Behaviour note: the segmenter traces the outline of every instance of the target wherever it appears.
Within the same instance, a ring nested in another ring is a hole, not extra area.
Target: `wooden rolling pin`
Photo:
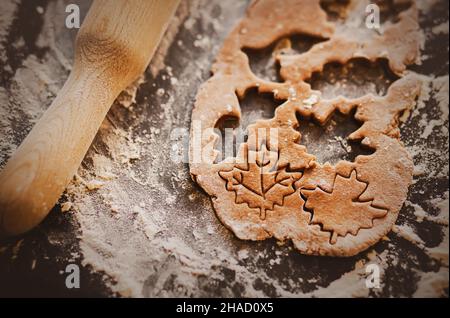
[[[41,222],[55,204],[75,174],[108,111],[118,94],[134,81],[146,68],[157,47],[180,0],[95,0],[90,9],[77,36],[73,69],[65,84],[51,105],[10,159],[0,175],[0,236],[11,236],[26,232]]]

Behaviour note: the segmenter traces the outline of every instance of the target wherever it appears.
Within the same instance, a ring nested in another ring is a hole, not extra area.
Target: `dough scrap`
[[[400,13],[397,21],[385,24],[383,33],[328,21],[326,12],[322,8],[319,0],[260,0],[252,2],[245,16],[225,40],[212,68],[213,76],[199,88],[192,114],[190,153],[190,172],[192,177],[211,197],[217,216],[238,238],[246,240],[262,240],[273,237],[281,241],[290,239],[300,252],[306,254],[336,256],[352,256],[375,244],[392,229],[412,182],[413,162],[400,140],[399,119],[402,114],[413,107],[421,88],[419,76],[406,72],[407,65],[414,63],[420,56],[420,43],[417,6],[413,0],[407,10]],[[372,61],[386,59],[391,70],[401,77],[391,85],[385,96],[367,95],[352,99],[341,96],[330,99],[322,99],[320,91],[314,91],[306,81],[315,72],[320,72],[328,62],[346,63],[354,58],[362,58]],[[359,155],[353,162],[341,161],[334,165],[318,163],[302,144],[297,114],[325,125],[335,111],[349,115],[355,112],[355,118],[364,124],[350,135],[348,139],[358,141],[375,151],[371,155]],[[222,118],[228,116],[241,119],[239,100],[243,99],[247,91],[255,87],[259,93],[272,93],[275,99],[285,102],[276,108],[274,118],[256,121],[248,127],[248,140],[240,145],[239,152],[235,157],[216,162],[218,152],[214,147],[220,137],[214,130]],[[313,36],[325,40],[301,54],[278,54],[282,83],[273,82],[259,78],[250,70],[249,59],[242,49],[263,49],[280,40],[284,41],[293,34]],[[349,7],[357,7],[366,1],[350,1]]]

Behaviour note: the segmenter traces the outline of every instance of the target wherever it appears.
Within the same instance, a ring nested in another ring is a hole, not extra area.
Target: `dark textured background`
[[[113,295],[104,283],[103,273],[92,271],[90,267],[81,265],[82,256],[73,261],[81,266],[81,290],[67,290],[62,273],[72,253],[79,251],[77,234],[80,228],[71,213],[61,213],[58,204],[40,226],[23,237],[0,241],[0,296],[55,296],[70,297],[83,296],[92,297]],[[265,275],[282,281],[292,277],[302,277],[304,282],[298,292],[314,291],[319,286],[326,286],[346,272],[352,270],[356,261],[367,258],[365,253],[351,258],[337,259],[333,258],[305,256],[288,249],[289,245],[280,247],[272,240],[257,243],[240,241],[231,235],[227,235],[223,238],[237,247],[245,246],[250,250],[273,255],[277,249],[288,255],[280,264],[268,266],[268,259],[249,260],[246,266],[266,268]],[[0,61],[0,85],[8,91],[13,84],[12,77],[31,53],[41,60],[47,52],[47,48],[35,45],[43,24],[43,16],[36,11],[37,5],[46,8],[50,0],[21,1],[8,34],[6,46],[6,61]],[[418,279],[417,272],[437,271],[440,265],[417,246],[393,233],[389,233],[390,242],[382,241],[372,248],[379,252],[394,246],[398,261],[388,265],[383,279],[384,287],[381,293],[373,296],[413,296]],[[352,66],[329,65],[322,74],[316,74],[311,81],[314,88],[330,87],[329,78],[336,77],[338,82],[347,76],[341,75],[350,69],[351,76],[346,80],[357,85],[348,85],[354,94],[362,83],[376,81],[379,89],[384,90],[392,76],[383,65],[371,65],[357,60]],[[161,79],[164,70],[155,78],[147,70],[145,83],[138,90],[136,114],[149,120],[142,125],[158,125],[158,121],[152,121],[152,110],[148,109],[147,98],[154,98],[156,89],[150,84],[156,82],[158,87],[166,86],[166,93],[175,95],[179,102],[174,106],[181,113],[191,110],[196,91],[200,83],[208,78],[210,72],[206,68],[199,79],[193,76],[188,84],[190,88],[189,93],[181,97]],[[173,67],[173,74],[179,73],[200,54],[207,55],[212,63],[215,52],[206,52],[193,45],[193,33],[208,34],[213,43],[220,44],[230,27],[217,34],[211,29],[204,29],[198,20],[190,31],[182,27],[174,42],[181,38],[185,44],[185,50],[181,49],[174,44],[169,51],[165,61]],[[410,67],[421,74],[448,75],[448,37],[444,34],[427,43],[425,54],[430,56],[422,65]],[[420,176],[410,190],[409,201],[419,204],[431,198],[441,196],[448,188],[448,169],[446,178]],[[432,222],[417,223],[410,208],[404,207],[399,216],[398,224],[408,223],[413,225],[417,233],[429,247],[437,246],[443,238],[443,231],[448,230]],[[407,146],[432,144],[442,150],[443,159],[448,156],[448,134],[434,134],[427,140],[420,140],[419,120],[409,120],[402,126],[402,138]],[[257,117],[270,117],[274,108],[271,99],[249,95],[243,103],[244,125]],[[223,271],[226,280],[207,283],[203,286],[203,295],[222,296],[221,289],[231,287],[234,296],[240,296],[243,288],[238,282],[232,285],[234,274],[225,267]],[[424,29],[448,21],[448,1],[441,0],[427,16],[421,16],[420,22]],[[303,131],[308,137],[312,152],[320,157],[319,149],[315,152],[314,143],[329,138],[320,127],[311,126]],[[17,130],[14,136],[15,143],[19,144],[33,125],[28,119],[24,118],[23,122],[16,122]],[[253,62],[252,67],[258,73],[258,62],[262,73],[270,52],[249,52]],[[189,191],[178,193],[187,211],[200,210],[203,201],[193,202],[186,200]],[[261,278],[260,282],[255,282],[253,288],[262,290],[266,296],[277,296],[277,292]],[[130,117],[120,108],[113,106],[112,114],[125,128]],[[352,126],[340,125],[332,134],[345,137],[358,124],[352,122]],[[340,158],[352,158],[353,154],[340,151],[320,159],[333,160]],[[439,116],[432,100],[427,106],[428,118]],[[237,13],[224,17],[231,26],[242,14],[240,7]],[[224,15],[219,6],[214,7],[214,0],[207,7],[218,16]],[[79,3],[84,15],[89,5],[89,1],[74,1]],[[169,174],[174,167],[169,163],[162,169]],[[267,103],[262,112],[256,109],[255,104]],[[64,37],[74,38],[76,31],[70,30]],[[51,233],[52,240],[59,239],[61,244],[52,244],[48,238]],[[202,192],[195,184],[191,183],[191,190]],[[25,45],[14,45],[21,37]],[[70,55],[72,47],[65,47],[66,52]],[[31,270],[31,263],[35,259],[36,267]],[[2,153],[2,163],[7,159]],[[10,70],[4,69],[9,64]],[[337,118],[339,124],[343,119]],[[3,0],[0,0],[0,11]]]

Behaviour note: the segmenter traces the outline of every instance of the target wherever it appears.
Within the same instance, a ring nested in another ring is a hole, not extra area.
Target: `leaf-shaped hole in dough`
[[[299,126],[297,129],[301,134],[300,144],[306,146],[308,153],[315,155],[318,162],[323,164],[327,162],[334,164],[341,160],[352,161],[359,155],[370,155],[375,151],[363,145],[358,141],[350,141],[346,139],[350,134],[360,128],[362,124],[355,119],[353,110],[352,115],[344,115],[336,111],[323,127],[314,122],[297,115]]]
[[[362,58],[355,58],[344,64],[333,62],[326,64],[321,72],[316,72],[306,81],[311,85],[312,89],[321,91],[323,99],[331,99],[340,96],[344,96],[348,98],[357,98],[371,93],[375,95],[384,96],[393,82],[399,78],[390,70],[386,59],[380,59],[375,62],[371,62]]]
[[[243,99],[239,101],[241,110],[241,119],[231,116],[223,116],[218,122],[216,126],[217,132],[221,137],[216,144],[215,148],[219,153],[216,159],[215,163],[221,162],[221,161],[230,156],[236,157],[236,156],[241,144],[247,141],[248,136],[247,127],[259,120],[270,119],[274,117],[275,109],[285,101],[281,100],[276,100],[271,93],[259,93],[256,87],[247,91]]]
[[[261,79],[273,82],[284,82],[280,75],[280,66],[276,56],[282,55],[299,54],[309,51],[312,46],[318,43],[325,41],[325,39],[303,35],[292,35],[292,36],[280,39],[279,39],[266,48],[257,50],[253,49],[244,48],[243,52],[247,54],[252,72]]]

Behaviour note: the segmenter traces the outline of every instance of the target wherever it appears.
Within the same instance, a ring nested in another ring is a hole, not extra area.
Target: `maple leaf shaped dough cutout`
[[[369,228],[373,227],[373,219],[383,217],[387,214],[387,210],[378,208],[372,206],[372,201],[365,202],[357,201],[361,194],[366,190],[367,184],[358,180],[355,169],[348,178],[337,175],[335,180],[334,187],[331,193],[324,191],[318,187],[313,190],[302,190],[301,193],[307,197],[305,207],[313,211],[312,224],[322,224],[323,230],[332,232],[331,236],[330,243],[335,244],[339,235],[343,237],[348,233],[356,236],[360,228]]]
[[[232,171],[219,171],[220,177],[226,181],[226,190],[236,192],[236,197],[235,202],[238,204],[247,203],[250,208],[260,208],[260,219],[265,220],[267,210],[273,210],[274,205],[282,206],[285,197],[295,192],[294,183],[302,177],[302,173],[298,172],[287,172],[286,169],[277,170],[278,153],[273,151],[268,151],[264,144],[259,151],[248,151],[248,157],[244,165],[235,166]]]

